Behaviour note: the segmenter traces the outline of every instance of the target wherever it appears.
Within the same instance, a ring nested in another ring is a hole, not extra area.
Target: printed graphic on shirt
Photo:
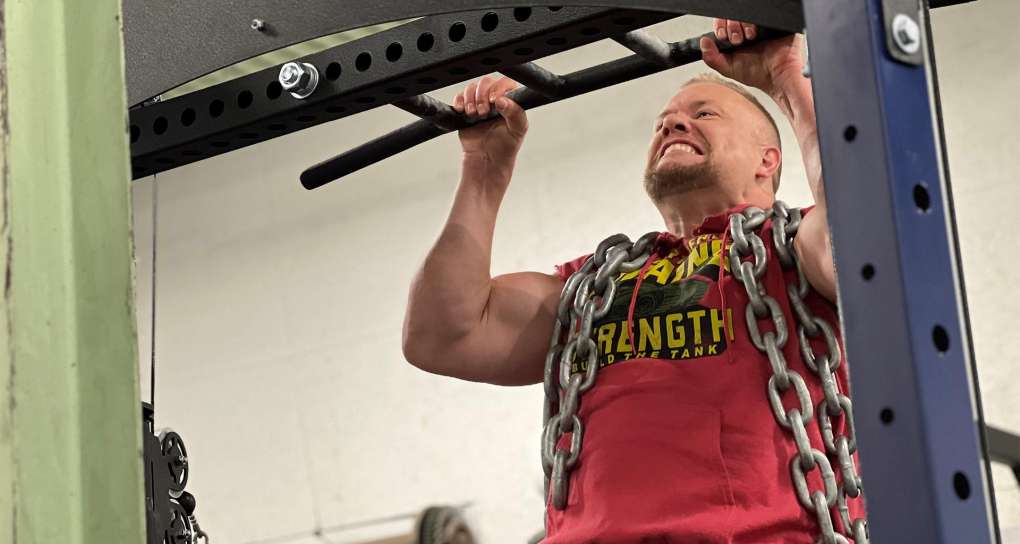
[[[628,328],[628,313],[639,271],[620,274],[617,292],[607,315],[594,323],[593,330],[599,353],[598,362],[600,367],[636,358],[654,358],[679,361],[721,355],[733,339],[732,309],[727,308],[725,316],[720,308],[706,306],[703,301],[710,288],[715,288],[719,272],[721,240],[708,236],[699,236],[688,241],[690,253],[683,257],[675,250],[653,262],[646,270],[635,304],[633,324],[633,341]],[[587,367],[587,361],[577,361],[572,367],[573,372],[583,372]],[[724,270],[729,270],[728,263],[723,263]]]

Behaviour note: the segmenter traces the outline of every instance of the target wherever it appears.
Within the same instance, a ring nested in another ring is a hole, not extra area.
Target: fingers
[[[498,80],[492,77],[486,76],[479,80],[469,83],[462,93],[455,95],[452,105],[453,109],[470,117],[487,117],[492,111],[496,100],[519,86],[517,82],[507,77],[502,77]]]
[[[491,109],[490,90],[494,82],[493,78],[486,76],[479,80],[473,100],[475,101],[478,116],[483,117],[487,116]]]
[[[479,83],[473,80],[465,89],[461,95],[464,111],[468,116],[475,116],[477,113],[477,104],[475,100],[476,90]]]
[[[718,71],[725,73],[728,67],[728,59],[719,49],[715,41],[705,35],[701,39],[699,44],[702,52],[703,61],[710,67]]]
[[[504,76],[497,81],[490,92],[490,96],[493,101],[500,96],[502,96],[511,91],[519,87],[519,83],[508,77]]]
[[[721,19],[715,19],[714,24],[714,30],[717,38],[723,41],[727,41],[735,45],[739,45],[746,41],[754,40],[757,36],[757,29],[756,25],[733,20]]]
[[[511,90],[518,86],[517,82],[505,76],[497,80],[485,76],[480,82],[476,94],[476,100],[478,103],[478,108],[479,116],[487,116],[494,107],[495,100],[504,95]]]
[[[520,138],[524,136],[528,128],[528,123],[526,115],[523,109],[514,101],[504,96],[500,96],[495,101],[495,108],[504,119],[510,133],[514,136]]]
[[[744,42],[743,28],[739,21],[729,20],[727,23],[727,32],[730,42],[735,45],[739,45]]]

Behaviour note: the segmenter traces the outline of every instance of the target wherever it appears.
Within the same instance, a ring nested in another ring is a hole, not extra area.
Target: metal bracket
[[[999,462],[1008,465],[1011,469],[1018,485],[1020,485],[1020,436],[998,428],[990,426],[986,426],[986,436],[987,440],[988,454],[992,461]]]
[[[923,50],[921,23],[921,8],[919,0],[882,0],[882,9],[884,22],[886,49],[894,60],[910,65],[920,66],[923,62]]]
[[[133,174],[136,179],[310,127],[429,92],[439,88],[673,18],[671,13],[565,7],[557,10],[523,8],[470,12],[428,17],[295,60],[315,66],[321,75],[315,93],[302,100],[285,92],[279,80],[280,67],[273,67],[218,85],[129,112]]]

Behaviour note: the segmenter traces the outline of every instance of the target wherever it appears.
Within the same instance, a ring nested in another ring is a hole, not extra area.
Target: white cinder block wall
[[[404,112],[383,108],[158,175],[134,185],[142,394],[148,399],[152,199],[153,183],[158,184],[157,374],[156,425],[176,428],[185,439],[193,463],[189,488],[198,496],[200,523],[219,544],[238,544],[283,537],[272,542],[306,544],[326,542],[308,535],[316,527],[327,528],[328,542],[351,542],[399,533],[411,527],[407,519],[355,530],[342,527],[419,510],[429,504],[470,504],[465,512],[482,542],[522,542],[542,527],[541,472],[538,459],[541,387],[501,388],[430,376],[403,362],[399,333],[410,279],[444,222],[458,178],[459,148],[455,136],[446,136],[320,190],[307,193],[296,181],[302,168],[410,120]],[[1020,432],[1020,386],[1013,377],[1018,360],[1014,331],[1018,278],[1013,216],[1020,197],[1020,142],[1017,138],[1020,43],[1010,30],[1020,18],[1020,4],[1011,0],[981,0],[973,4],[939,10],[934,18],[945,118],[975,345],[987,420]],[[606,235],[620,231],[633,235],[663,228],[639,181],[652,118],[683,79],[706,69],[701,65],[657,75],[530,112],[531,130],[496,230],[492,274],[523,270],[551,271],[553,265],[589,251]],[[811,203],[795,140],[785,125],[786,167],[780,197],[798,206]],[[616,44],[602,42],[540,62],[554,71],[569,71],[625,54]],[[1000,516],[1004,526],[1020,526],[1020,490],[1003,467],[995,469]],[[670,40],[708,30],[707,19],[659,24],[653,31]],[[450,100],[453,88],[435,94]]]

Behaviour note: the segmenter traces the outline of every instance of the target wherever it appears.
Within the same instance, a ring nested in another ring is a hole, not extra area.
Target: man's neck
[[[771,206],[771,195],[749,194],[728,194],[717,187],[694,189],[686,193],[668,196],[656,204],[663,218],[665,225],[669,232],[678,237],[691,236],[694,230],[703,223],[706,218],[715,215],[720,214],[731,208],[744,203],[764,208]]]

